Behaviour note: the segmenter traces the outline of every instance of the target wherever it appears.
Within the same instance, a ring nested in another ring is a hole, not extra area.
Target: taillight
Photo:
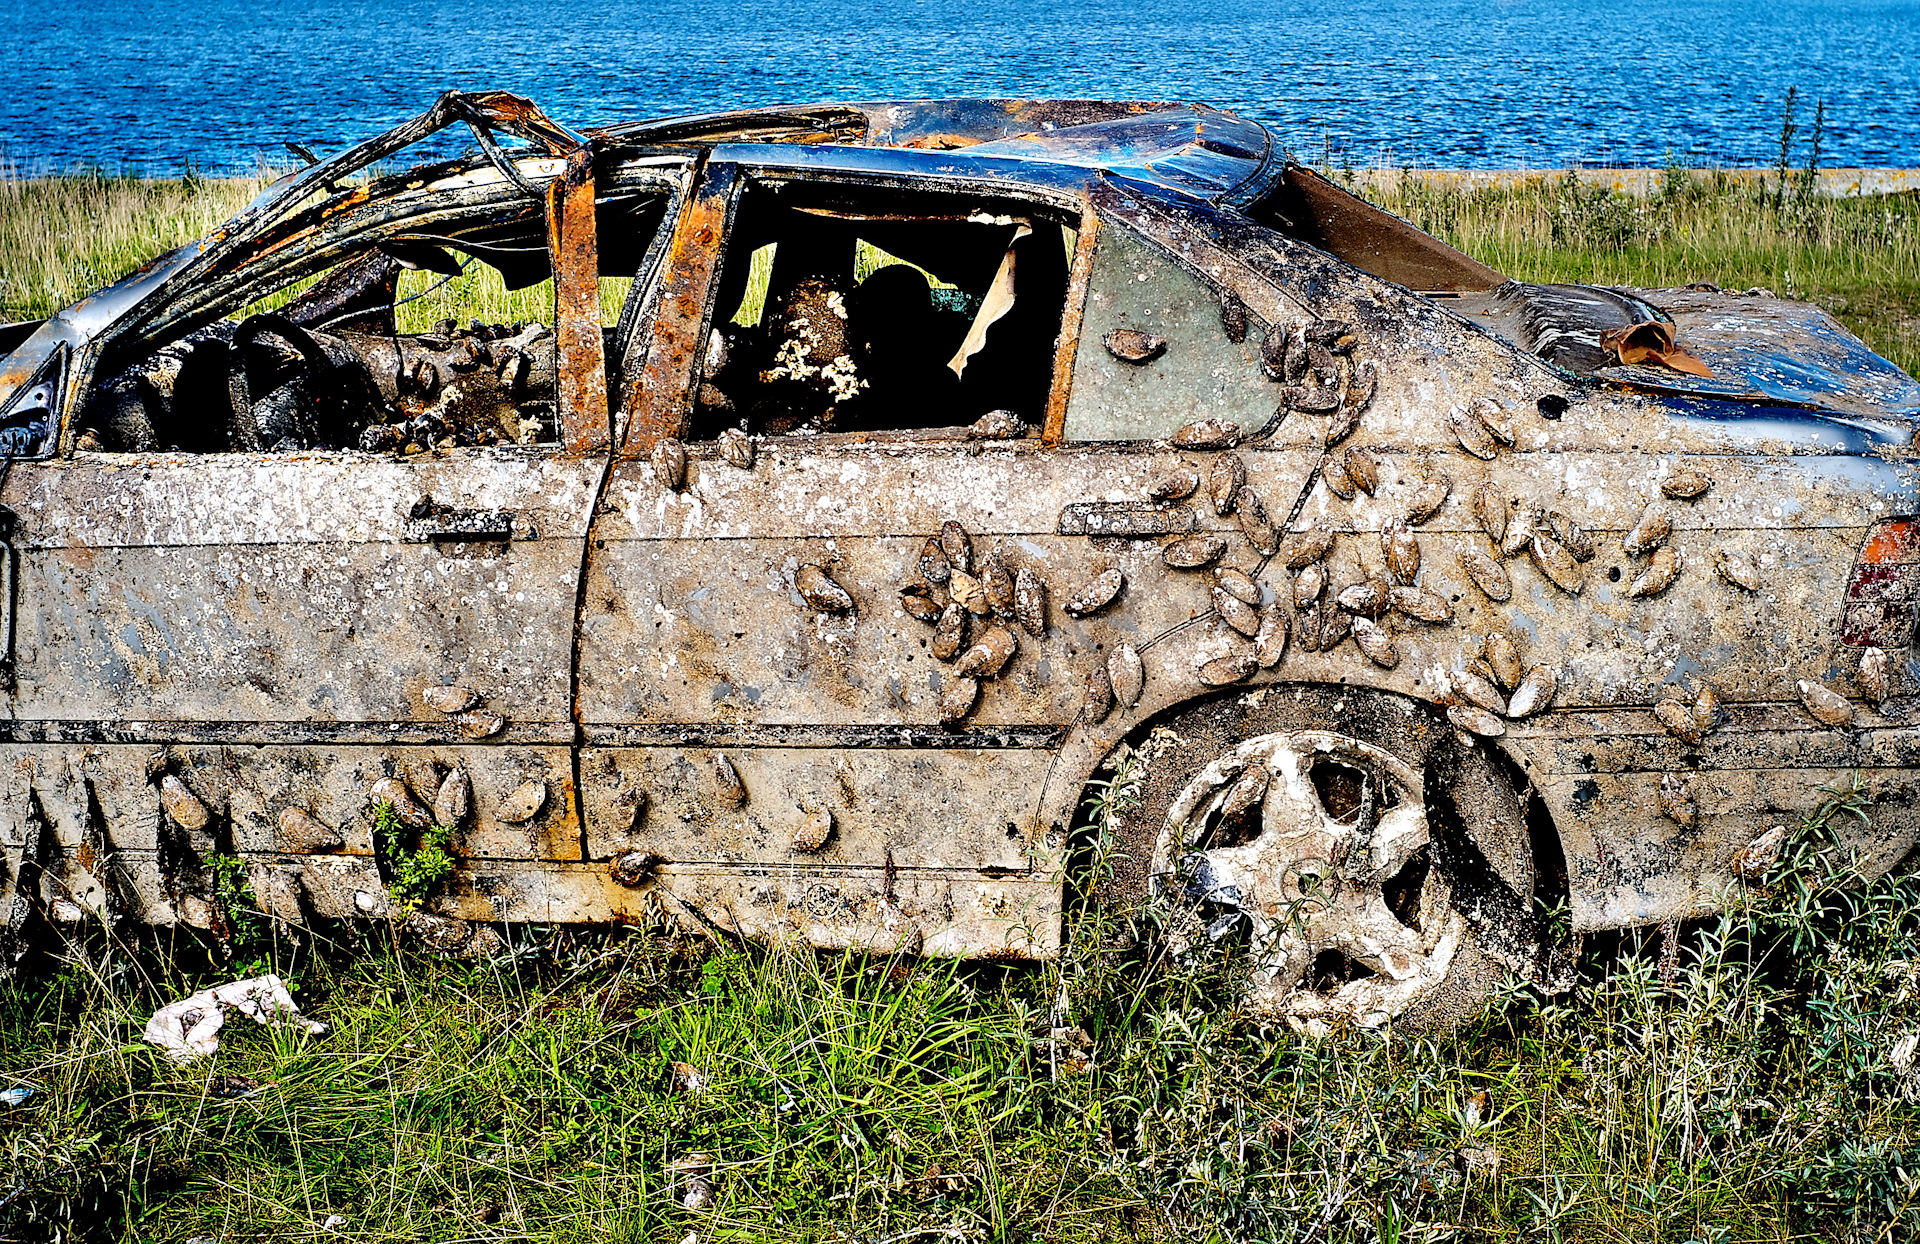
[[[1840,640],[1843,646],[1862,648],[1905,649],[1911,644],[1914,632],[1916,604],[1920,604],[1920,519],[1896,519],[1878,524],[1865,541],[1846,590]]]

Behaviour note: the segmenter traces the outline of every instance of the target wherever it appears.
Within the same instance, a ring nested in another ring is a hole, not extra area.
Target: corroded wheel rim
[[[1349,736],[1323,731],[1295,731],[1250,738],[1204,768],[1175,799],[1155,844],[1149,881],[1151,892],[1166,907],[1176,950],[1245,929],[1254,966],[1250,1001],[1256,1011],[1307,1032],[1322,1032],[1341,1022],[1376,1027],[1400,1015],[1440,985],[1467,935],[1466,923],[1450,902],[1450,888],[1434,862],[1421,776],[1392,754]]]

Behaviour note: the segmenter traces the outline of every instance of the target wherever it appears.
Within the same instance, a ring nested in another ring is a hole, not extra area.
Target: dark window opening
[[[691,437],[709,440],[730,426],[763,436],[961,427],[992,411],[1011,411],[1037,435],[1050,389],[1071,254],[1071,232],[1035,207],[955,194],[783,184],[749,186],[728,240]]]
[[[379,218],[360,231],[343,221],[344,242],[330,256],[301,252],[293,261],[237,288],[212,314],[242,304],[221,320],[197,312],[174,330],[141,333],[107,353],[77,424],[76,449],[108,452],[260,452],[343,449],[410,454],[455,447],[557,443],[555,402],[556,346],[544,207],[523,197],[481,208],[427,208],[397,221],[376,185],[365,210]],[[665,215],[665,194],[632,192],[604,197],[596,211],[603,326],[611,371],[619,305]],[[308,224],[304,213],[288,221],[289,237]]]

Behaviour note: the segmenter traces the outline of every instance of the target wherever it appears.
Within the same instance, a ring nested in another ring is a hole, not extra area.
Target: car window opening
[[[336,264],[289,297],[268,272],[248,290],[249,304],[227,317],[174,337],[131,364],[115,367],[111,351],[77,424],[76,449],[105,452],[265,452],[327,449],[410,454],[455,447],[556,444],[556,343],[544,214],[540,206],[522,201],[464,221],[435,220],[432,229],[389,231],[376,241],[358,240]],[[664,195],[603,200],[598,215],[602,326],[610,372],[616,361],[614,322],[646,249],[664,217]]]
[[[1070,235],[1024,206],[1012,211],[946,196],[872,193],[851,204],[789,185],[781,193],[750,187],[729,242],[690,436],[709,440],[731,426],[764,436],[963,427],[990,411],[1007,410],[1037,428],[1047,403],[1071,257]]]

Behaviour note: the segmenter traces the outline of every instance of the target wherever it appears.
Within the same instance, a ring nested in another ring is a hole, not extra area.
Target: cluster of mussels
[[[1010,568],[998,553],[989,554],[975,566],[970,536],[958,521],[949,520],[923,546],[917,565],[921,580],[900,589],[899,600],[906,613],[934,627],[930,650],[939,661],[952,663],[954,676],[947,681],[939,703],[940,720],[949,724],[962,720],[978,702],[981,681],[996,677],[1006,670],[1019,647],[1015,626],[1037,639],[1045,635],[1047,586],[1030,567]],[[1120,584],[1116,581],[1106,599],[1118,592]]]

